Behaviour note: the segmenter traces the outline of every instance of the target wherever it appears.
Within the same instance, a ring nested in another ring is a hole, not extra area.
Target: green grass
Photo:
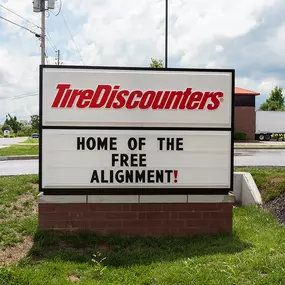
[[[35,144],[36,145],[30,144],[32,145],[26,145],[16,144],[18,145],[13,145],[8,147],[2,148],[0,150],[0,156],[10,156],[27,155],[38,155],[39,153],[39,146]]]
[[[280,196],[281,193],[285,192],[285,167],[235,167],[235,171],[247,172],[251,173],[260,192],[262,197],[263,201],[268,201]]]
[[[100,236],[88,233],[75,234],[39,233],[35,234],[35,243],[29,254],[16,265],[5,266],[0,269],[0,284],[42,285],[47,284],[54,284],[63,285],[72,283],[68,278],[72,275],[80,279],[80,284],[125,284],[129,285],[146,284],[269,284],[285,284],[285,227],[278,224],[270,214],[261,209],[250,207],[234,209],[234,230],[232,235],[197,236],[177,238],[173,237],[159,238]],[[111,251],[103,253],[101,257],[96,259],[97,263],[91,260],[96,252],[96,244],[109,244]],[[102,258],[106,259],[100,262]]]
[[[20,143],[27,144],[27,143],[30,144],[39,144],[39,139],[37,138],[33,138],[29,137],[28,139]]]
[[[38,181],[38,175],[28,175],[26,176],[0,177],[0,249],[5,247],[14,245],[19,242],[23,241],[25,236],[35,233],[37,222],[37,215],[32,213],[33,206],[35,203],[36,196],[38,191],[35,186]]]
[[[38,175],[27,175],[15,177],[0,177],[1,213],[5,208],[6,212],[0,221],[0,247],[7,249],[24,240],[25,236],[34,236],[34,244],[25,257],[16,264],[7,266],[0,266],[0,285],[50,285],[81,284],[85,285],[108,284],[144,285],[149,284],[219,284],[260,284],[281,285],[285,284],[285,226],[278,224],[273,216],[264,210],[256,207],[234,208],[233,234],[206,236],[174,237],[156,238],[103,236],[85,232],[77,234],[65,234],[46,232],[37,232],[37,216],[31,212],[32,205],[29,199],[25,199],[19,204],[19,199],[25,197],[35,197],[37,193],[35,185],[38,181]],[[111,249],[98,257],[99,245],[107,245]],[[73,282],[69,280],[71,275],[80,282]],[[275,173],[273,168],[269,173]]]

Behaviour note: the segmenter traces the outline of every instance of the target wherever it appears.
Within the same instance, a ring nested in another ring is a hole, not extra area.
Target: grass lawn
[[[235,167],[235,171],[247,172],[251,173],[260,192],[263,200],[265,202],[280,196],[281,193],[285,192],[285,167]]]
[[[103,236],[88,233],[74,234],[66,234],[37,232],[37,219],[35,211],[35,196],[37,192],[36,184],[38,179],[37,175],[28,175],[15,177],[0,177],[1,212],[0,225],[0,284],[19,285],[30,285],[101,284],[145,284],[261,284],[280,285],[285,284],[285,226],[278,224],[273,216],[264,210],[256,207],[238,208],[234,209],[233,235],[197,236],[178,238],[173,237],[161,238],[146,238]],[[15,262],[8,265],[6,260]]]
[[[10,156],[27,155],[38,155],[39,153],[39,146],[36,144],[26,145],[16,144],[18,145],[13,145],[8,147],[2,148],[0,148],[0,156]]]
[[[20,143],[27,144],[39,144],[39,139],[37,138],[33,138],[29,137],[28,139]]]

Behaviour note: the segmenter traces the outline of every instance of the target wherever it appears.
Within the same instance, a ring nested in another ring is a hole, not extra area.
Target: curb
[[[15,160],[28,160],[39,159],[39,155],[24,155],[20,156],[9,156],[3,157],[5,156],[0,156],[0,161]]]

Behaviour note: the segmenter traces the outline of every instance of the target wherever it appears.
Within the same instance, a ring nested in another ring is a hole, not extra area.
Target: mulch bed
[[[285,223],[285,192],[278,197],[273,200],[269,201],[268,202],[264,204],[264,208],[268,210],[273,213],[274,217],[275,215],[277,219],[280,223]]]

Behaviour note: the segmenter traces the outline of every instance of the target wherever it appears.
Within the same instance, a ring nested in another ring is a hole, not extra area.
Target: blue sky
[[[257,106],[266,99],[276,84],[285,88],[285,54],[284,50],[285,44],[285,0],[274,0],[169,0],[169,67],[234,68],[236,71],[236,86],[260,92],[261,96],[257,96]],[[83,0],[67,0],[62,2],[62,12],[58,17],[49,12],[46,20],[48,33],[57,49],[60,49],[63,64],[83,65],[81,57],[86,65],[148,66],[151,57],[164,59],[164,0]],[[30,115],[38,112],[38,66],[40,62],[40,42],[34,35],[0,19],[0,98],[23,97],[16,99],[0,99],[0,122],[5,118],[5,114],[9,112],[23,119],[28,119]],[[40,15],[33,12],[32,1],[0,0],[1,4],[34,23],[40,26]],[[37,32],[38,28],[0,7],[0,15]],[[55,64],[56,53],[47,40],[47,52],[49,64]],[[65,18],[80,54],[79,55],[62,18]],[[57,0],[57,8],[52,12],[57,13],[61,1]],[[28,97],[21,96],[24,94],[33,95]]]

